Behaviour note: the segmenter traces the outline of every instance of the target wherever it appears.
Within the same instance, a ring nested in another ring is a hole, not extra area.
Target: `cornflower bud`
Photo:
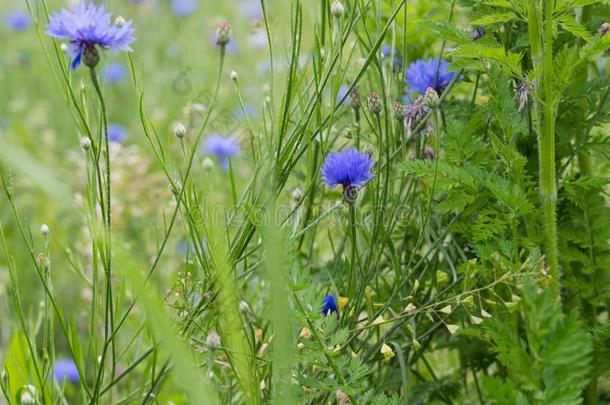
[[[471,31],[471,39],[472,41],[476,41],[480,39],[484,36],[486,35],[486,30],[482,27],[474,27]]]
[[[176,137],[180,139],[184,138],[184,137],[186,134],[186,130],[185,126],[181,123],[180,122],[176,122],[173,127],[173,131]]]
[[[216,44],[222,47],[226,46],[231,40],[232,32],[230,25],[227,21],[222,21],[216,30]]]
[[[91,145],[91,140],[87,137],[81,137],[81,147],[86,151],[90,149]]]
[[[370,112],[375,115],[379,115],[382,105],[381,99],[378,94],[374,91],[372,91],[368,98],[368,107]]]
[[[405,108],[400,101],[395,101],[394,105],[393,106],[393,111],[395,119],[401,121],[404,119],[405,113]]]
[[[336,19],[340,19],[344,14],[344,8],[342,4],[339,0],[334,0],[332,4],[331,5],[331,13]]]

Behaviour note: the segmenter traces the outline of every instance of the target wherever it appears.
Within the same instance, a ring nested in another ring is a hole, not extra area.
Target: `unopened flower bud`
[[[235,82],[237,82],[238,78],[238,75],[236,71],[234,70],[232,70],[230,74],[231,80]]]
[[[380,113],[382,105],[381,100],[381,99],[378,94],[374,91],[373,90],[368,98],[368,105],[369,111],[373,114],[377,115]]]
[[[114,25],[120,28],[120,27],[124,27],[126,24],[126,20],[121,16],[117,16],[114,22]]]
[[[606,35],[609,31],[610,33],[610,23],[606,22],[602,24],[599,29],[599,35],[602,36]]]
[[[29,384],[24,386],[19,390],[21,393],[19,397],[19,405],[33,405],[37,403],[37,391],[33,385],[29,385]]]
[[[186,134],[186,130],[185,126],[181,123],[180,122],[176,122],[173,127],[173,131],[176,137],[180,139],[184,138],[184,137]]]
[[[393,108],[394,118],[400,121],[404,120],[405,112],[405,108],[400,101],[395,101]]]
[[[359,88],[358,86],[354,86],[351,90],[349,96],[350,101],[350,105],[354,110],[358,110],[359,109],[361,105],[361,101],[360,97]]]
[[[216,331],[212,330],[208,335],[206,339],[206,345],[210,350],[214,350],[218,348],[220,345],[220,337]]]
[[[374,150],[372,145],[368,143],[367,143],[363,145],[363,152],[368,155],[371,156],[373,155]]]
[[[209,171],[214,167],[214,163],[209,157],[205,157],[202,162],[202,166],[205,171]]]
[[[60,46],[60,50],[65,54],[67,54],[69,50],[69,45],[65,43],[62,43]]]
[[[342,390],[338,389],[335,391],[336,399],[337,404],[347,404],[351,403],[351,401],[348,395],[343,392]]]
[[[338,19],[342,17],[344,14],[344,8],[342,4],[339,0],[334,0],[332,4],[331,5],[331,13],[334,17]]]
[[[232,32],[230,25],[227,21],[222,21],[216,30],[216,44],[222,47],[226,46],[231,40]]]
[[[85,150],[89,150],[91,146],[91,140],[87,137],[81,137],[81,147]]]
[[[48,225],[44,224],[42,224],[40,229],[40,233],[45,237],[48,236],[48,235],[50,231]]]
[[[434,88],[430,87],[429,86],[426,90],[424,97],[424,104],[431,108],[436,108],[440,105],[440,100],[437,92]]]
[[[240,300],[239,308],[242,313],[244,313],[248,312],[250,308],[247,302],[243,300],[241,302]]]
[[[294,202],[299,202],[303,196],[303,191],[299,188],[298,187],[294,189],[292,193],[292,198]]]

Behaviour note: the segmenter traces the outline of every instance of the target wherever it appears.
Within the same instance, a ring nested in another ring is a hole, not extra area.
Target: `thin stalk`
[[[540,192],[545,230],[545,252],[552,279],[552,287],[559,300],[559,282],[558,245],[556,210],[557,191],[556,184],[555,153],[555,100],[553,78],[554,67],[553,62],[553,1],[545,0],[544,43],[544,56],[543,73],[545,102],[544,111],[543,131],[539,136],[540,182]]]
[[[100,103],[101,113],[104,148],[105,172],[105,208],[104,227],[105,229],[104,258],[103,262],[105,275],[105,287],[106,291],[105,298],[105,314],[104,343],[100,357],[99,366],[96,377],[94,392],[92,399],[93,404],[97,402],[102,380],[105,360],[109,347],[111,348],[112,356],[111,380],[114,380],[114,373],[116,362],[116,354],[114,340],[109,338],[114,328],[114,316],[112,286],[112,249],[111,242],[112,238],[111,213],[111,175],[108,125],[106,105],[101,89],[95,68],[90,68],[90,74],[92,83],[94,87]],[[100,144],[99,148],[102,149]]]

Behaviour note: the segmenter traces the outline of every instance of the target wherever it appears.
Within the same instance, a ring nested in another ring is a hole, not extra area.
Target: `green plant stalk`
[[[540,192],[545,230],[545,252],[551,276],[551,286],[557,299],[559,299],[560,292],[558,254],[558,243],[556,209],[557,192],[556,183],[555,152],[555,98],[553,84],[554,69],[553,62],[553,4],[552,0],[545,0],[544,40],[544,56],[543,73],[545,104],[544,111],[543,131],[539,136],[540,184]]]
[[[544,108],[542,112],[538,105],[538,101],[534,100],[532,107],[535,128],[538,135],[539,163],[540,168],[539,179],[539,192],[543,212],[545,253],[552,280],[552,287],[559,300],[559,283],[558,244],[556,218],[556,201],[557,197],[556,182],[555,155],[555,103],[553,87],[553,52],[552,35],[553,23],[552,16],[554,4],[550,1],[545,1],[545,16],[543,34],[540,28],[541,11],[540,3],[536,0],[529,0],[528,5],[528,31],[532,61],[534,71],[539,72],[542,68],[544,91]],[[540,79],[534,79],[534,86],[536,90],[541,90]],[[544,49],[542,45],[542,33],[544,37]]]

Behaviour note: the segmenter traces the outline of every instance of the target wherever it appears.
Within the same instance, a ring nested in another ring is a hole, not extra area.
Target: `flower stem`
[[[99,364],[92,401],[97,401],[99,392],[103,378],[103,372],[105,360],[109,346],[111,346],[113,363],[111,373],[111,381],[114,377],[115,361],[115,350],[112,331],[114,331],[112,281],[111,283],[112,271],[112,251],[111,242],[112,238],[111,213],[111,175],[108,125],[106,105],[101,89],[95,68],[90,68],[90,73],[91,79],[100,103],[102,122],[103,141],[104,143],[103,151],[105,162],[105,196],[100,196],[100,202],[104,218],[105,242],[104,240],[103,262],[106,281],[105,286],[106,291],[105,296],[105,314],[104,343],[100,357]],[[97,148],[102,149],[101,144]]]

